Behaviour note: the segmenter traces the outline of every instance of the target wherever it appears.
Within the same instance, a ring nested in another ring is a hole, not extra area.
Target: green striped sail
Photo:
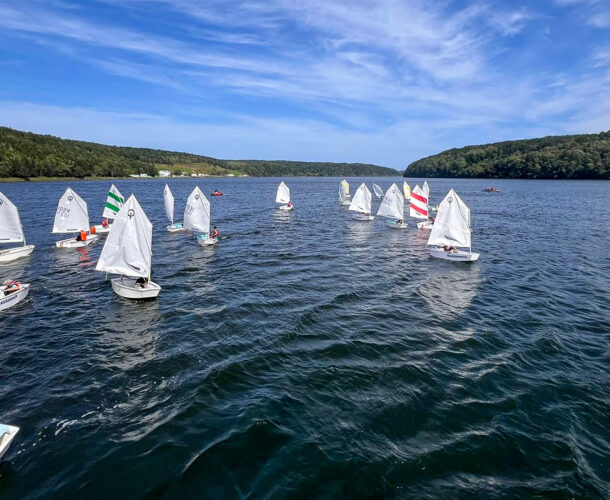
[[[116,187],[112,185],[109,191],[102,216],[105,218],[112,219],[114,218],[124,203],[124,198]]]

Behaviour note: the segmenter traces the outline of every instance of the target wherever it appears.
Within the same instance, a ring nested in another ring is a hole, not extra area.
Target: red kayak
[[[211,193],[211,196],[222,196],[223,194],[223,193],[219,191],[215,191],[217,192]]]

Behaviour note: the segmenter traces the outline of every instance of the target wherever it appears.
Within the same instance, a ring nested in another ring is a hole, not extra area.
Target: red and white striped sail
[[[422,191],[418,184],[411,192],[410,205],[410,216],[416,218],[424,219],[428,219],[428,200]]]

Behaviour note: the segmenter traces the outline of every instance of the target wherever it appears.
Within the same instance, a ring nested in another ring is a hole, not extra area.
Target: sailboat
[[[470,210],[452,188],[440,204],[437,217],[431,231],[427,244],[432,246],[430,250],[430,255],[436,258],[454,261],[476,261],[481,254],[471,252],[471,237]]]
[[[30,284],[12,282],[11,279],[4,283],[6,284],[0,285],[0,311],[5,310],[15,305],[25,299],[29,293]]]
[[[18,208],[0,191],[0,244],[15,243],[23,243],[23,245],[0,250],[0,262],[9,262],[31,254],[35,245],[27,245],[20,219]]]
[[[352,215],[353,220],[370,221],[375,220],[371,212],[372,195],[365,183],[363,182],[354,195],[349,208],[350,211],[359,212]]]
[[[200,233],[197,236],[197,243],[202,246],[213,245],[219,240],[216,238],[210,238],[210,203],[197,185],[188,198],[184,214],[184,228],[190,231]]]
[[[16,435],[19,431],[19,427],[4,424],[0,424],[0,459],[3,457]]]
[[[434,222],[428,219],[428,208],[427,199],[418,184],[416,185],[411,194],[410,205],[410,216],[415,218],[426,219],[424,222],[420,222],[416,225],[420,229],[430,229]]]
[[[431,211],[435,212],[438,210],[438,206],[430,207],[430,188],[426,180],[424,183],[422,189],[423,194],[427,201],[428,205],[428,211],[431,212]]]
[[[405,181],[403,181],[403,189],[405,201],[409,201],[411,197],[411,190],[409,184]]]
[[[339,201],[341,205],[346,206],[350,204],[351,198],[350,192],[349,189],[349,184],[344,178],[340,183],[338,195],[339,193]]]
[[[121,277],[111,279],[112,290],[119,296],[131,299],[147,299],[157,297],[162,288],[151,280],[152,268],[152,231],[153,227],[134,195],[131,195],[127,201],[116,215],[112,230],[109,234],[101,253],[95,269],[102,272],[121,275]]]
[[[96,241],[98,237],[96,234],[88,234],[89,222],[88,211],[86,202],[81,198],[69,187],[59,200],[52,233],[80,233],[79,237],[61,240],[56,242],[56,246],[62,248],[70,248],[85,247]]]
[[[94,226],[96,234],[105,234],[109,232],[111,228],[109,221],[114,219],[124,202],[124,198],[118,189],[112,184],[107,197],[102,216],[106,221],[106,225],[100,224]]]
[[[293,210],[294,207],[291,201],[290,195],[290,191],[287,185],[282,181],[279,185],[277,190],[276,197],[276,203],[284,204],[278,208],[285,211]]]
[[[382,191],[381,187],[374,183],[373,184],[373,189],[375,196],[379,199],[383,198],[384,194],[383,189]]]
[[[407,228],[407,224],[404,221],[404,195],[394,182],[386,192],[376,215],[391,219],[386,222],[389,227],[397,229],[403,229]]]
[[[186,231],[182,223],[174,223],[174,198],[172,193],[168,185],[166,183],[164,190],[164,203],[166,215],[170,223],[166,228],[168,232],[175,232]]]

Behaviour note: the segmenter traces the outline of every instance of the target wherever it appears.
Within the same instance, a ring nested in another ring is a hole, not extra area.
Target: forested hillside
[[[154,177],[160,168],[176,172],[201,173],[209,175],[244,174],[255,176],[333,176],[398,175],[395,170],[368,164],[326,163],[292,162],[294,161],[222,160],[200,155],[144,148],[120,147],[80,141],[62,139],[52,136],[19,131],[0,126],[0,178],[69,177],[122,177],[132,174],[145,173]]]
[[[610,179],[610,131],[598,134],[559,136],[551,136],[537,139],[508,141],[490,144],[452,149],[412,162],[403,174],[409,177],[462,177],[507,178],[576,179]]]

